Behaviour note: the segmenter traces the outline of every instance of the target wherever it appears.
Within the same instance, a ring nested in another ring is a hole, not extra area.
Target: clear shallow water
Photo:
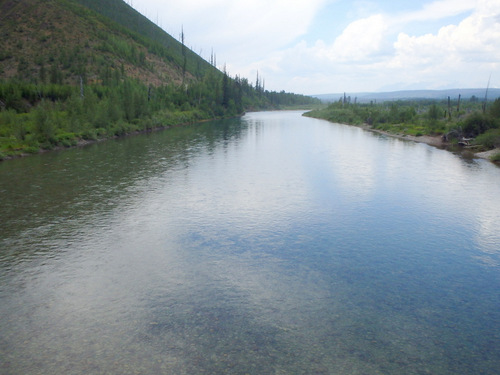
[[[0,163],[0,374],[166,373],[171,374],[497,374],[500,367],[500,169],[485,160],[467,160],[446,151],[365,132],[357,128],[301,117],[299,112],[250,113],[241,119],[215,122]]]

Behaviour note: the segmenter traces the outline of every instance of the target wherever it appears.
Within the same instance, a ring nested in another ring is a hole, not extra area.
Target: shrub
[[[39,148],[34,146],[28,146],[24,148],[24,152],[32,154],[35,154],[39,152]]]
[[[96,129],[86,129],[82,134],[82,138],[86,140],[97,140],[97,134],[95,130]]]
[[[27,134],[25,138],[25,143],[29,146],[34,147],[38,149],[39,147],[39,142],[36,134]]]
[[[54,135],[55,131],[54,122],[52,116],[53,112],[51,112],[52,109],[50,104],[44,101],[34,110],[34,115],[35,129],[38,135],[41,142],[52,142],[54,139]]]
[[[495,154],[491,157],[491,159],[490,160],[494,162],[500,162],[500,152]]]
[[[481,145],[487,148],[491,148],[500,147],[500,129],[491,129],[476,137],[474,141],[474,144],[479,145]]]
[[[58,133],[55,137],[55,139],[56,143],[65,147],[75,146],[77,143],[77,138],[75,134],[70,132],[68,133]]]
[[[437,105],[434,102],[429,109],[428,114],[428,116],[429,120],[434,121],[438,119],[439,117],[440,112],[441,112]]]
[[[474,112],[464,120],[462,128],[463,132],[466,137],[475,137],[487,131],[487,130],[495,127],[495,123],[493,119],[489,116],[487,116],[479,112]]]
[[[500,119],[500,98],[497,98],[493,103],[491,106],[489,111],[491,116],[497,119]]]

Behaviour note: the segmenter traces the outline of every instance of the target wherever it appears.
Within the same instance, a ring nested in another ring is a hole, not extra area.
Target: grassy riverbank
[[[420,142],[424,142],[435,146],[455,149],[462,149],[493,161],[500,161],[500,98],[486,105],[474,100],[463,101],[452,108],[449,101],[438,102],[429,100],[388,102],[380,104],[353,104],[342,101],[330,104],[326,107],[308,112],[304,115],[311,117],[324,119],[333,122],[359,126],[369,130]]]
[[[50,122],[47,126],[52,128],[48,137],[40,136],[34,131],[29,130],[37,126],[35,116],[26,115],[21,117],[3,113],[4,117],[12,116],[18,124],[22,122],[26,132],[24,138],[14,136],[0,137],[0,160],[4,160],[48,151],[87,145],[99,141],[173,127],[195,123],[214,118],[204,113],[196,110],[180,111],[164,111],[158,112],[151,116],[137,119],[131,122],[122,121],[110,122],[108,126],[95,128],[87,127],[80,129],[69,129],[57,126],[67,121],[69,116],[66,111],[50,112],[39,116],[48,117],[45,121]]]

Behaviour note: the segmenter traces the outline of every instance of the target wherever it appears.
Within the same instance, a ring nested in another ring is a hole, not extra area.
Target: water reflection
[[[498,221],[500,178],[497,168],[484,162],[466,163],[456,155],[422,145],[376,136],[359,129],[301,117],[297,112],[251,113],[242,118],[155,133],[0,164],[1,213],[4,220],[0,237],[0,354],[6,374],[118,373],[274,373],[495,374],[499,366],[498,249],[499,238],[492,224]]]

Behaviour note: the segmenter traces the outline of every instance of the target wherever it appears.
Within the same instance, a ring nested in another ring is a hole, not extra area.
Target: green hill
[[[79,3],[89,8],[114,21],[121,26],[142,36],[144,43],[149,45],[149,49],[155,54],[163,56],[168,60],[175,63],[177,67],[182,67],[183,63],[183,47],[178,41],[152,22],[147,18],[135,10],[123,1],[108,1],[104,2],[99,0],[75,0]],[[204,74],[211,68],[210,64],[189,49],[184,49],[186,56],[186,69],[194,75],[200,78]]]
[[[10,156],[63,146],[71,146],[82,140],[106,138],[133,132],[197,121],[204,119],[233,116],[249,109],[279,108],[279,106],[316,103],[318,99],[282,92],[270,92],[244,78],[228,76],[187,48],[121,0],[98,1],[94,0],[0,0],[0,33],[1,37],[0,60],[0,159]]]
[[[119,70],[131,77],[140,79],[143,83],[157,86],[167,83],[181,83],[183,78],[183,62],[182,45],[121,0],[102,1],[25,0],[21,1],[4,1],[0,3],[0,17],[3,46],[0,56],[1,69],[0,74],[2,78],[15,78],[34,83],[76,83],[81,76],[90,83],[105,81],[114,70]],[[202,76],[212,67],[197,55],[186,49],[186,72],[189,78]]]

